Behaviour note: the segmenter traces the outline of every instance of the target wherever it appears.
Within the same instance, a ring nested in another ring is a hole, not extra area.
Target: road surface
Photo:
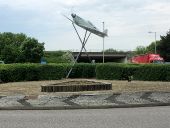
[[[32,110],[5,111],[1,110],[0,113],[0,128],[169,128],[170,126],[170,107],[144,107],[142,108],[125,108],[103,109],[95,109],[73,110]]]

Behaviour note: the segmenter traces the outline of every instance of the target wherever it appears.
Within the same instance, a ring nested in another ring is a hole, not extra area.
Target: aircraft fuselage
[[[75,14],[71,14],[71,15],[73,19],[74,23],[80,27],[81,27],[88,31],[101,37],[103,37],[107,36],[107,30],[106,32],[102,32],[98,29],[89,21],[87,21],[80,17]]]

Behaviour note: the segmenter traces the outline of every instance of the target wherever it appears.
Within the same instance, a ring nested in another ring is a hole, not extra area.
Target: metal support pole
[[[156,32],[149,31],[148,33],[154,33],[155,35],[155,44],[154,53],[157,54],[157,50],[156,45],[157,47],[156,38]]]
[[[157,54],[157,50],[156,45],[157,45],[156,40],[156,31],[155,33],[155,54]]]
[[[104,57],[104,36],[103,39],[103,64],[105,62]],[[103,24],[103,33],[104,31],[104,22],[102,22]]]

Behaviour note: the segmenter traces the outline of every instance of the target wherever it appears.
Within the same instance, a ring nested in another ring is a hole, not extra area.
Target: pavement
[[[90,94],[77,94],[67,95],[57,96],[49,94],[50,95],[27,96],[19,94],[18,95],[8,96],[0,96],[0,110],[49,110],[76,109],[84,109],[115,108],[138,107],[161,106],[170,106],[170,92],[137,92],[111,93],[94,93],[94,92]]]

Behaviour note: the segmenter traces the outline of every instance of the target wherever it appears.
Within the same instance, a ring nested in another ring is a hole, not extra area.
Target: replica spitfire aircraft
[[[107,34],[108,30],[106,29],[102,32],[97,28],[89,21],[85,20],[84,19],[80,17],[75,14],[72,13],[71,15],[73,19],[72,21],[70,18],[69,18],[65,16],[65,17],[71,21],[73,23],[74,23],[80,27],[92,33],[101,37],[109,36]]]
[[[91,61],[91,60],[88,54],[86,48],[85,50],[85,46],[91,34],[92,33],[101,37],[102,37],[104,41],[104,37],[109,35],[107,35],[107,29],[102,32],[93,25],[90,21],[84,20],[84,19],[80,17],[75,14],[72,13],[71,15],[73,19],[74,20],[72,20],[66,16],[64,15],[62,15],[71,21],[74,28],[78,36],[80,41],[82,44],[82,45],[81,49],[74,62],[66,77],[67,79],[72,71],[73,67],[77,61],[79,57],[80,56],[83,49],[84,49],[87,56],[88,56],[90,63]],[[86,30],[85,33],[84,37],[82,40],[81,38],[74,24],[75,24],[80,27]],[[87,35],[87,31],[89,32],[88,37]]]

